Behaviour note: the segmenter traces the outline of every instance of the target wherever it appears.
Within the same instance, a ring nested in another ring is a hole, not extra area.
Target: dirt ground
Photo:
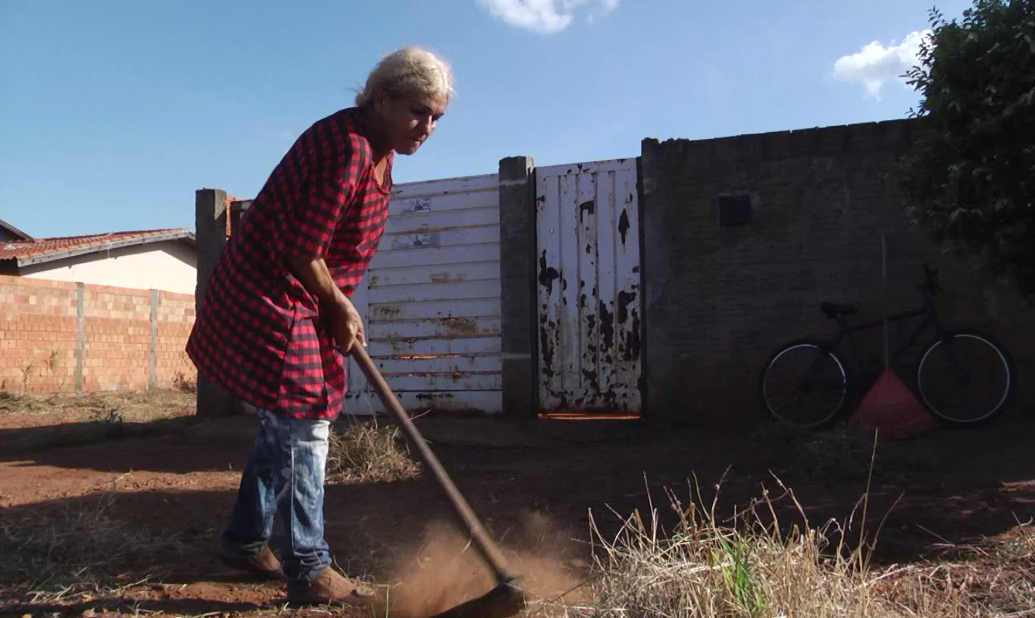
[[[0,403],[0,524],[14,526],[104,511],[114,531],[160,550],[137,556],[131,548],[109,572],[125,573],[105,593],[84,591],[0,599],[0,614],[7,616],[154,614],[207,616],[309,614],[285,609],[282,584],[253,582],[216,562],[213,551],[230,509],[256,423],[251,417],[205,423],[191,417],[193,394],[168,394],[145,413],[118,412],[127,402],[35,400]],[[782,493],[776,478],[792,490],[814,526],[830,518],[847,521],[865,491],[872,444],[866,436],[843,430],[801,436],[767,425],[737,434],[674,427],[648,421],[610,422],[541,421],[526,423],[472,420],[443,423],[431,418],[419,420],[435,450],[491,533],[511,550],[543,603],[583,581],[592,558],[590,515],[606,535],[637,508],[648,519],[652,503],[664,523],[668,514],[667,487],[687,502],[695,478],[705,501],[710,503],[721,481],[717,515],[731,516],[767,490],[774,497]],[[930,558],[952,545],[1003,534],[1035,515],[1035,423],[1024,411],[1016,410],[987,428],[965,431],[939,431],[922,439],[878,445],[867,512],[871,531],[884,519],[876,551],[877,561],[902,563]],[[339,567],[383,595],[408,577],[410,602],[443,605],[466,593],[488,582],[472,558],[456,566],[462,541],[443,544],[434,531],[451,530],[452,517],[431,477],[376,483],[337,482],[326,487],[327,538]],[[777,501],[793,520],[790,500]],[[412,599],[421,585],[431,597]],[[432,598],[437,585],[445,596]]]

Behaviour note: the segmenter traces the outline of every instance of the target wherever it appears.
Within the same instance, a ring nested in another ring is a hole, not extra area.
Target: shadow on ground
[[[128,439],[135,439],[168,435],[182,435],[188,428],[199,425],[197,417],[179,417],[175,418],[138,422],[116,422],[104,420],[90,420],[35,426],[11,428],[0,428],[0,462],[31,459],[35,456],[59,452],[55,450],[67,447],[79,447]]]
[[[696,481],[705,502],[711,501],[720,482],[718,516],[725,517],[743,509],[766,488],[773,496],[781,493],[780,482],[791,488],[814,526],[830,518],[847,521],[870,482],[868,514],[874,525],[889,512],[879,550],[890,560],[910,560],[922,555],[943,542],[997,534],[1035,515],[1035,458],[1030,456],[1035,424],[1007,422],[967,432],[940,432],[920,440],[879,444],[870,479],[871,443],[868,436],[844,430],[799,435],[769,426],[744,435],[712,434],[645,425],[602,431],[599,441],[585,441],[585,433],[569,425],[557,430],[527,430],[526,447],[502,440],[490,446],[476,446],[470,435],[451,440],[447,431],[428,431],[435,451],[494,535],[504,537],[532,513],[545,515],[571,531],[572,537],[587,540],[590,508],[598,524],[613,525],[634,509],[648,514],[652,502],[664,523],[673,522],[664,489],[672,488],[684,503],[691,499],[690,483]],[[191,427],[166,434],[5,456],[9,466],[88,470],[117,474],[140,471],[179,475],[191,472],[241,470],[255,429],[253,419],[204,431]],[[329,486],[325,515],[331,530],[351,558],[376,564],[361,554],[417,537],[429,519],[452,517],[440,492],[428,476],[413,481]],[[187,487],[152,492],[142,488],[118,493],[115,512],[134,524],[210,546],[232,504],[234,488],[222,482],[223,491],[192,491]],[[6,518],[95,498],[61,500],[5,509]],[[787,497],[777,505],[788,515],[794,506]]]

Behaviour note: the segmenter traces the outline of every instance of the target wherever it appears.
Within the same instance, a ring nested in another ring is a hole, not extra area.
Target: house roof
[[[10,224],[0,218],[0,228],[7,230],[11,234],[23,240],[32,240],[32,237]]]
[[[14,261],[19,267],[129,246],[149,244],[168,241],[180,240],[193,244],[196,236],[192,231],[184,229],[159,229],[152,230],[120,232],[79,236],[35,239],[19,241],[0,242],[0,261]]]

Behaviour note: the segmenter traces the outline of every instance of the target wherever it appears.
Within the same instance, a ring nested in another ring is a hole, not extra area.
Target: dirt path
[[[846,519],[865,489],[869,447],[865,440],[837,433],[811,439],[768,429],[741,436],[717,435],[650,426],[606,431],[606,440],[592,441],[570,424],[557,431],[539,426],[536,441],[479,448],[441,435],[433,446],[489,529],[505,545],[542,560],[520,563],[547,580],[535,584],[545,594],[559,593],[562,585],[578,582],[589,559],[589,510],[605,530],[614,530],[622,517],[637,509],[649,513],[648,486],[664,522],[669,512],[663,489],[670,486],[689,501],[688,479],[697,478],[708,501],[724,474],[719,513],[726,516],[760,495],[761,483],[778,495],[774,474],[793,489],[814,524],[830,517]],[[68,599],[51,605],[15,606],[15,612],[75,614],[97,610],[180,615],[278,614],[284,591],[279,584],[249,582],[216,563],[212,551],[230,508],[248,450],[251,421],[244,419],[232,433],[169,433],[71,447],[0,453],[0,505],[3,522],[22,522],[96,511],[111,497],[115,500],[103,510],[114,528],[161,546],[161,575],[136,586],[131,570],[120,597]],[[874,526],[896,500],[900,500],[887,521],[878,547],[882,560],[915,560],[936,550],[939,543],[1001,533],[1035,514],[1035,459],[1029,456],[1035,425],[1014,420],[976,432],[939,434],[915,443],[880,446],[869,507]],[[422,587],[446,586],[445,576],[462,579],[475,588],[488,580],[469,563],[444,569],[459,548],[427,534],[451,518],[436,488],[425,478],[390,483],[336,484],[327,487],[327,537],[341,569],[380,586],[394,585],[405,569],[418,569]],[[0,438],[33,429],[22,418],[0,415]],[[418,555],[433,562],[421,570]],[[2,600],[24,604],[26,598]]]

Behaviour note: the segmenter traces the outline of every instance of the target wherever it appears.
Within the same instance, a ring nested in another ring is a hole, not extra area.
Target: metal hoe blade
[[[519,583],[515,580],[501,583],[488,593],[432,617],[433,618],[507,618],[516,614],[525,608],[525,599]]]

